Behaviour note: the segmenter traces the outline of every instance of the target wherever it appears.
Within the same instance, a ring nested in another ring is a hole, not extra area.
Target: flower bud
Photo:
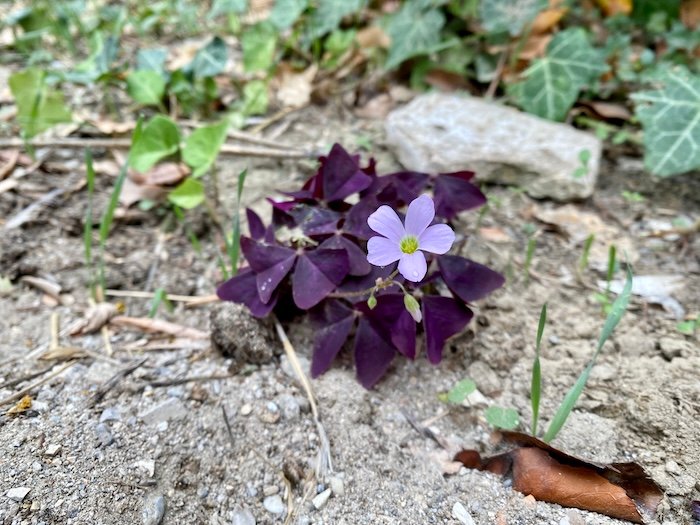
[[[370,310],[375,308],[377,304],[377,300],[374,295],[372,295],[368,298],[367,303],[367,304]]]
[[[406,309],[412,317],[416,323],[420,323],[422,319],[422,315],[419,302],[415,299],[414,295],[406,294],[404,296],[404,304]]]

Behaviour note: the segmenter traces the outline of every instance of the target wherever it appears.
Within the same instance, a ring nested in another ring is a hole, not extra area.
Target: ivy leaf
[[[310,30],[310,38],[314,40],[338,28],[341,22],[344,17],[360,10],[366,4],[366,0],[320,0],[317,5],[317,9],[312,14],[309,22]]]
[[[686,172],[700,168],[700,75],[690,73],[683,68],[667,69],[659,78],[662,88],[641,92],[631,95],[636,104],[635,114],[644,127],[645,164],[655,175],[668,176]]]
[[[202,126],[191,133],[186,140],[182,153],[182,158],[189,166],[193,168],[193,176],[198,177],[204,174],[216,160],[220,149],[225,140],[228,127],[228,120],[221,123],[207,126]]]
[[[168,194],[168,200],[179,207],[186,209],[191,209],[196,207],[204,201],[204,188],[202,183],[190,177],[188,177],[179,185]]]
[[[145,105],[159,105],[164,95],[166,86],[165,81],[158,72],[150,70],[139,70],[130,72],[127,78],[127,89],[129,94],[135,102]]]
[[[299,18],[308,6],[309,0],[276,0],[269,18],[270,23],[280,30],[285,30],[291,27]]]
[[[165,64],[167,57],[167,50],[164,48],[154,48],[152,49],[142,49],[137,53],[136,64],[136,70],[141,71],[154,71],[162,74],[165,70]]]
[[[156,115],[143,128],[142,132],[132,144],[131,150],[129,156],[129,163],[131,167],[140,172],[144,173],[156,164],[161,159],[178,151],[180,142],[179,130],[174,122],[168,118],[160,115]]]
[[[275,47],[277,42],[278,31],[271,23],[265,22],[261,22],[245,30],[241,37],[241,44],[243,51],[243,61],[245,72],[253,72],[266,71],[271,68],[274,62]]]
[[[391,45],[385,66],[388,70],[394,68],[409,58],[419,55],[427,54],[441,49],[441,30],[445,23],[445,17],[441,11],[435,8],[427,9],[423,2],[406,2],[397,13],[390,17],[387,26],[387,32],[391,39]]]
[[[32,68],[10,75],[9,86],[17,105],[17,118],[27,137],[31,137],[59,123],[70,122],[72,117],[69,108],[65,105],[62,93],[49,88],[46,81],[46,75],[44,71]]]
[[[586,32],[581,28],[573,28],[558,33],[548,45],[546,56],[535,61],[524,73],[525,79],[512,87],[512,93],[517,104],[530,113],[552,120],[563,120],[577,99],[580,91],[608,69],[602,52],[593,48],[589,43]]]
[[[483,26],[489,33],[499,33],[508,31],[511,36],[516,36],[521,34],[525,26],[531,22],[540,11],[546,8],[548,4],[548,0],[482,0],[480,4],[479,14]]]
[[[192,61],[189,66],[195,78],[202,78],[215,76],[223,71],[227,62],[228,54],[227,48],[225,42],[219,37],[214,37],[208,44],[199,50]]]

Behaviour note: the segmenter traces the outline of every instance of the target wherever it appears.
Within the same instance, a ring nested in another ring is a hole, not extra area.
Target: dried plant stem
[[[218,301],[218,296],[214,294],[202,296],[191,296],[172,294],[166,294],[165,298],[170,301],[177,302],[189,303],[190,305],[203,304]],[[151,299],[156,296],[155,292],[120,290],[109,289],[105,290],[105,296],[117,297],[138,298]]]
[[[229,138],[262,146],[270,147],[276,149],[293,150],[297,149],[294,146],[288,145],[261,137],[254,134],[231,129],[229,129],[226,134]],[[179,124],[188,127],[196,128],[202,126],[202,123],[191,120],[180,120]]]
[[[57,370],[47,375],[41,379],[31,384],[17,392],[1,400],[0,401],[0,406],[13,402],[23,397],[34,389],[49,381],[51,379],[59,375],[64,371],[78,362],[73,360],[68,362]]]
[[[282,326],[276,318],[274,318],[275,327],[279,338],[283,345],[286,354],[306,394],[318,432],[320,441],[320,447],[317,467],[316,472],[317,478],[324,479],[327,473],[333,472],[332,461],[330,451],[330,444],[324,428],[320,420],[320,416],[311,385],[299,362],[295,351]]]
[[[49,147],[72,148],[80,149],[87,148],[95,149],[100,148],[129,149],[131,145],[131,138],[47,138],[45,139],[35,139],[28,143],[35,148]],[[275,149],[238,146],[230,144],[223,144],[219,153],[223,155],[291,159],[310,158],[314,156],[309,152],[279,148]],[[18,138],[0,139],[0,148],[22,148],[26,145],[23,140]]]

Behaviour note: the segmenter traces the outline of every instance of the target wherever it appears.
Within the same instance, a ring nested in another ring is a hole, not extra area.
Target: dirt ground
[[[86,350],[91,353],[32,391],[33,408],[19,416],[0,415],[0,523],[7,525],[159,523],[250,524],[284,523],[305,524],[611,524],[624,522],[527,498],[495,475],[464,469],[447,475],[449,454],[410,426],[407,416],[429,426],[450,444],[489,453],[495,446],[482,406],[448,407],[437,398],[463,377],[471,377],[489,402],[518,409],[525,430],[530,414],[529,386],[537,321],[542,302],[548,302],[549,318],[542,354],[543,392],[542,417],[548,419],[591,355],[605,316],[593,297],[595,283],[604,277],[606,245],[599,245],[581,284],[575,277],[582,246],[579,238],[536,219],[562,205],[532,200],[516,188],[484,187],[492,203],[478,225],[479,212],[463,213],[456,230],[469,238],[459,253],[503,271],[509,278],[505,287],[475,306],[476,320],[452,342],[443,363],[434,368],[422,357],[413,362],[398,359],[390,374],[370,392],[356,383],[349,356],[312,384],[330,447],[333,472],[321,480],[314,476],[321,439],[306,398],[270,325],[254,322],[236,305],[209,304],[190,308],[179,302],[171,314],[161,309],[158,317],[208,332],[213,311],[216,329],[248,352],[249,363],[218,354],[206,340],[181,340],[172,348],[148,348],[151,336],[117,327],[111,330],[112,357],[105,356],[102,335],[60,338],[61,345]],[[567,452],[597,461],[638,461],[666,491],[656,524],[690,524],[689,500],[698,498],[700,489],[700,355],[697,337],[681,335],[672,314],[637,296],[599,360],[575,411],[554,444]],[[11,279],[14,287],[0,299],[0,401],[65,365],[64,361],[37,359],[49,347],[51,314],[59,313],[62,333],[84,315],[89,274],[84,264],[82,230],[87,191],[71,191],[80,178],[81,153],[58,152],[69,173],[36,172],[23,178],[16,190],[0,194],[0,217],[7,220],[56,187],[67,191],[20,227],[0,234],[0,273]],[[659,182],[644,174],[640,160],[622,157],[605,161],[594,198],[574,206],[572,214],[586,212],[601,219],[612,242],[627,247],[636,275],[679,275],[683,285],[672,295],[689,315],[700,311],[700,238],[660,238],[647,235],[678,216],[697,217],[700,210],[700,179],[696,174]],[[205,212],[188,213],[186,222],[202,241],[202,253],[197,255],[180,228],[164,233],[156,212],[131,211],[113,230],[107,246],[107,288],[142,291],[164,287],[170,294],[210,295],[220,280],[213,232]],[[326,151],[335,140],[351,150],[370,139],[382,173],[399,167],[383,144],[382,122],[361,120],[331,105],[289,115],[280,141]],[[269,217],[264,197],[297,185],[313,172],[315,161],[221,160],[217,177],[228,217],[235,200],[235,176],[244,166],[250,169],[243,201]],[[23,276],[42,276],[61,284],[65,305],[48,305],[42,293],[19,279]],[[308,326],[298,323],[285,327],[300,359],[307,364],[313,334]],[[525,280],[522,263],[531,226],[538,233],[531,278]],[[93,404],[91,398],[113,374],[140,360],[144,361]],[[129,316],[147,316],[148,299],[122,298]],[[98,180],[96,210],[102,211],[114,180],[104,175]],[[646,202],[629,202],[620,195],[624,190],[641,192]],[[21,503],[7,497],[8,490],[30,488]],[[46,369],[45,374],[16,384],[14,380]],[[206,377],[178,384],[177,378]],[[457,519],[461,504],[469,516]]]

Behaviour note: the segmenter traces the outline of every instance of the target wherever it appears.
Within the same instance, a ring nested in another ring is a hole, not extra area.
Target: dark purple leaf
[[[251,268],[256,274],[256,281],[260,298],[263,303],[267,303],[277,287],[290,271],[297,256],[296,251],[282,246],[260,243],[247,237],[241,237],[241,248]]]
[[[416,347],[416,323],[405,308],[403,293],[387,293],[377,296],[377,304],[374,309],[370,310],[366,303],[356,305],[358,309],[362,312],[385,341],[390,341],[402,354],[411,359],[415,359]]]
[[[691,514],[693,518],[696,522],[700,522],[700,500],[692,500],[690,503]]]
[[[276,304],[277,300],[276,293],[271,297],[270,301],[266,304],[261,301],[258,292],[255,275],[248,267],[239,272],[239,274],[228,280],[218,287],[217,294],[220,299],[246,305],[255,317],[265,317],[270,313]]]
[[[294,227],[295,223],[293,218],[288,212],[296,205],[296,201],[291,201],[277,202],[270,198],[265,199],[272,205],[272,224],[277,227],[285,226]]]
[[[434,199],[436,211],[436,215],[450,220],[456,216],[459,212],[478,207],[486,203],[486,198],[478,188],[463,178],[449,175],[438,175],[434,182]]]
[[[326,372],[347,339],[355,320],[354,310],[350,309],[338,300],[330,300],[324,302],[313,311],[313,321],[316,331],[311,369],[311,374],[314,378]]]
[[[335,211],[324,208],[304,204],[300,204],[293,208],[289,213],[294,219],[296,223],[307,236],[332,234],[336,232],[338,222],[342,215]]]
[[[441,173],[437,176],[447,176],[459,178],[465,181],[470,181],[475,176],[475,172],[464,170],[466,171],[461,171],[445,173]]]
[[[459,256],[445,255],[438,257],[438,267],[444,281],[450,290],[464,302],[471,302],[482,298],[503,285],[505,280],[501,274],[483,265]]]
[[[322,176],[323,191],[324,201],[329,202],[344,199],[353,193],[357,193],[368,187],[372,183],[372,178],[361,170],[358,162],[358,158],[353,158],[343,147],[336,143],[333,146],[328,156],[321,159],[321,167],[320,172]]]
[[[258,215],[250,208],[246,208],[246,213],[249,231],[252,239],[258,240],[262,239],[265,235],[265,227],[262,221]]]
[[[413,172],[408,171],[390,174],[379,178],[380,184],[377,193],[377,200],[397,208],[408,204],[418,197],[424,190],[430,178],[428,174],[417,172]]]
[[[360,239],[366,240],[377,234],[371,230],[367,223],[369,216],[379,208],[380,204],[374,197],[368,197],[362,199],[350,209],[346,216],[345,222],[343,226],[344,231]]]
[[[464,305],[449,297],[433,296],[425,296],[421,299],[422,304],[423,322],[426,340],[426,349],[428,360],[435,365],[441,361],[443,348],[446,340],[450,337],[462,331],[474,315],[472,311]]]
[[[371,271],[372,267],[367,260],[367,254],[353,241],[341,235],[333,235],[320,244],[318,248],[333,249],[343,249],[347,252],[349,261],[349,274],[355,276],[367,275]]]
[[[349,267],[348,255],[345,250],[317,249],[298,256],[296,267],[292,278],[293,296],[295,304],[302,309],[309,309],[317,304],[336,288],[348,273]]]
[[[396,354],[394,347],[388,344],[381,335],[377,332],[366,318],[361,316],[355,338],[354,352],[358,380],[364,387],[368,389],[372,388],[387,371],[393,358]]]

